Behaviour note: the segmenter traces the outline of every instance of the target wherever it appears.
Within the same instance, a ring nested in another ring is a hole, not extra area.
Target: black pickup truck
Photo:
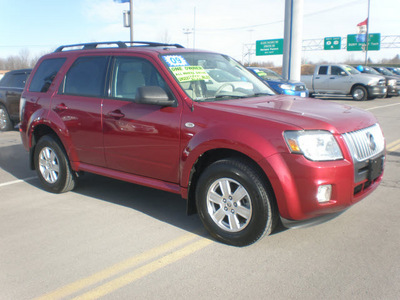
[[[0,131],[5,131],[12,130],[19,121],[19,103],[21,94],[23,90],[28,77],[33,69],[22,69],[20,70],[14,70],[6,73],[0,81]]]

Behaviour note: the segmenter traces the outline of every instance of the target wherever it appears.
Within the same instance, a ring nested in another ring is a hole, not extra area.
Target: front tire
[[[34,155],[34,163],[37,174],[45,189],[50,192],[55,193],[61,193],[69,191],[75,187],[76,181],[76,177],[73,171],[71,170],[67,156],[62,145],[58,139],[49,135],[41,137],[35,148]]]
[[[258,170],[246,161],[238,159],[224,159],[214,163],[207,167],[200,177],[196,189],[196,204],[199,215],[205,227],[214,238],[224,243],[239,246],[246,246],[252,244],[263,236],[271,233],[277,224],[278,218],[278,214],[274,200],[270,188],[268,188],[264,178]]]
[[[8,113],[6,109],[3,105],[0,105],[0,131],[9,131],[13,129],[14,125],[10,118]]]
[[[352,96],[354,100],[359,101],[365,101],[368,97],[368,93],[366,88],[360,85],[356,85],[352,90]]]

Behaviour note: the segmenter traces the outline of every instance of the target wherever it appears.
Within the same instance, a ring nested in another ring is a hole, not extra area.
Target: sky
[[[134,39],[140,41],[149,41],[179,43],[186,47],[192,47],[224,53],[243,62],[243,56],[250,44],[254,46],[257,40],[284,38],[284,24],[285,0],[152,0],[134,0],[133,10],[134,18]],[[0,0],[0,59],[27,52],[33,57],[50,52],[61,45],[100,41],[127,41],[131,38],[129,28],[123,27],[123,11],[129,9],[129,3],[117,3],[112,0]],[[357,25],[368,17],[368,0],[304,0],[303,27],[303,40],[337,36],[344,37],[348,34],[356,34]],[[400,35],[400,0],[370,0],[370,33],[379,33],[383,36]],[[341,62],[347,59],[363,59],[366,55],[361,52],[349,52],[345,50],[333,50],[329,51],[302,51],[303,62],[324,60]],[[373,61],[385,58],[391,58],[400,53],[400,48],[369,51],[369,56]],[[271,62],[278,66],[282,64],[282,55],[258,56],[253,55],[250,62]]]

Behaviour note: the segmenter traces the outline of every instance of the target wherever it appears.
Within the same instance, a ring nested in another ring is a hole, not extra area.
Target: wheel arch
[[[188,215],[197,213],[195,194],[196,189],[199,178],[203,171],[209,166],[213,163],[220,160],[229,158],[236,159],[243,161],[252,166],[255,170],[261,174],[267,187],[271,192],[272,201],[277,205],[274,191],[270,181],[268,177],[263,170],[256,161],[247,155],[243,153],[236,150],[225,148],[219,148],[217,149],[212,149],[205,152],[198,157],[191,170],[189,179],[187,197],[187,211]]]

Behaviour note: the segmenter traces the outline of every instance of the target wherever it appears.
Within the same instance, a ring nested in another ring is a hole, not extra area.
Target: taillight
[[[20,122],[22,122],[22,120],[24,113],[25,106],[26,102],[26,98],[21,97],[20,100],[19,112]]]

